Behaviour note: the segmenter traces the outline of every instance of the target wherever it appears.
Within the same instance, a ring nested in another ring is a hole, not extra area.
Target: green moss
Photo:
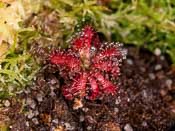
[[[37,33],[33,31],[27,30],[23,30],[18,33],[18,38],[20,39],[18,45],[18,47],[16,41],[14,41],[14,43],[6,54],[6,58],[2,59],[0,62],[1,63],[0,66],[0,89],[3,91],[0,93],[0,97],[1,99],[10,95],[14,95],[15,93],[19,91],[27,85],[32,79],[37,71],[38,71],[39,67],[30,54],[28,49],[27,48],[27,44],[29,44],[32,39],[36,37]]]

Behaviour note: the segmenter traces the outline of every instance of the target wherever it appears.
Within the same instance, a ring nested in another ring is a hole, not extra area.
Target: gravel
[[[34,117],[35,115],[32,110],[30,110],[27,115],[28,118],[30,119]]]
[[[118,108],[114,108],[114,112],[117,113],[119,112],[119,109]]]
[[[64,123],[66,131],[67,130],[73,131],[74,129],[74,127],[69,124],[71,123]]]
[[[85,120],[85,119],[83,115],[80,115],[80,119],[79,117],[81,123],[82,122]]]
[[[162,69],[162,65],[158,64],[155,66],[155,71],[161,70]]]
[[[25,122],[27,123],[25,123],[28,128],[30,125],[28,121]]]
[[[5,100],[4,102],[4,106],[7,107],[9,107],[11,104],[9,100]]]
[[[133,60],[132,59],[128,59],[126,60],[129,65],[133,65]]]
[[[56,124],[58,124],[58,119],[53,119],[52,122]]]
[[[124,130],[127,131],[133,131],[133,129],[130,124],[126,124],[124,127]]]
[[[148,74],[150,79],[151,80],[155,80],[156,77],[154,73],[150,73]]]
[[[35,125],[38,125],[39,123],[38,119],[37,118],[33,118],[32,120]]]
[[[154,53],[156,56],[160,56],[161,54],[161,50],[158,48],[157,47],[154,51]]]
[[[117,98],[115,102],[116,105],[120,104],[121,101],[120,98]]]
[[[43,95],[41,94],[37,94],[37,100],[38,102],[42,102],[43,100]]]
[[[165,82],[165,83],[168,88],[172,88],[171,87],[173,83],[173,81],[171,79],[167,79]]]

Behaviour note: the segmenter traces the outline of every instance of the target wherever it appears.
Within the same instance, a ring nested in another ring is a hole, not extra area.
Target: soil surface
[[[38,74],[33,84],[25,89],[26,90],[19,95],[18,100],[14,99],[8,100],[10,103],[9,107],[4,107],[2,118],[8,115],[7,122],[10,118],[10,130],[13,131],[64,131],[133,131],[171,131],[175,130],[175,71],[170,67],[170,63],[166,60],[164,56],[160,55],[157,56],[143,49],[138,50],[134,47],[127,47],[128,51],[128,55],[121,68],[121,73],[120,78],[118,81],[120,89],[116,95],[112,96],[107,96],[102,99],[94,101],[83,100],[81,104],[80,101],[76,100],[74,102],[65,100],[61,93],[61,89],[62,81],[58,73],[52,73],[56,70],[49,65],[45,65]],[[84,107],[74,110],[75,106],[81,106],[82,103]]]

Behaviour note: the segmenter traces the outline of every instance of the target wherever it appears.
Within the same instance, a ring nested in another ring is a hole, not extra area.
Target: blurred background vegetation
[[[92,24],[100,32],[102,32],[108,41],[118,41],[127,44],[133,44],[139,48],[143,47],[153,52],[157,48],[161,50],[161,52],[169,55],[174,65],[175,63],[175,0],[35,0],[35,5],[33,0],[29,0],[26,5],[26,1],[16,0],[18,9],[15,16],[18,16],[18,20],[14,19],[11,17],[6,18],[7,15],[1,16],[2,18],[0,24],[0,90],[0,99],[7,95],[13,95],[24,87],[29,84],[41,66],[33,57],[30,52],[32,45],[37,43],[35,42],[41,43],[41,47],[49,44],[56,45],[54,46],[69,44],[68,41],[74,32],[81,28],[85,24]],[[4,10],[10,10],[10,6],[12,6],[14,1],[8,3],[0,2],[0,13]],[[15,12],[13,9],[10,14]],[[15,27],[10,25],[16,25]],[[7,24],[12,23],[14,24]]]

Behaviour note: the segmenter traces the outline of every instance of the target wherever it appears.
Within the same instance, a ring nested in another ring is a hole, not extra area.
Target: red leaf
[[[73,94],[70,92],[69,87],[65,86],[62,87],[62,92],[64,97],[69,100],[72,100],[73,98]]]
[[[83,98],[86,94],[86,86],[88,74],[84,72],[80,75],[80,76],[75,79],[74,80],[71,86],[66,88],[63,88],[63,92],[64,96],[68,99],[72,99],[72,96],[77,96],[81,98]]]
[[[77,36],[73,41],[72,46],[73,44],[73,49],[78,50],[80,50],[84,48],[90,48],[91,46],[92,39],[94,35],[94,31],[92,27],[90,26],[85,26],[80,33],[81,34]]]
[[[90,88],[91,94],[88,98],[91,100],[92,100],[96,99],[99,94],[100,90],[99,92],[99,88],[98,85],[96,81],[93,77],[90,77],[89,80],[90,84]]]
[[[58,53],[51,55],[50,59],[51,63],[62,66],[65,66],[69,68],[69,70],[74,71],[80,71],[80,60],[74,56],[69,54],[65,54],[65,53],[60,52]]]
[[[93,42],[95,47],[99,47],[100,43],[99,36],[98,38],[97,34],[92,27],[87,25],[87,26],[84,27],[81,32],[79,36],[74,39],[72,45],[74,50],[78,51],[80,55],[80,57],[85,63],[84,62],[86,68],[87,67],[90,65],[90,50],[93,45],[92,46]]]
[[[107,72],[114,76],[114,77],[118,76],[118,75],[120,71],[120,67],[119,69],[118,63],[113,62],[108,60],[109,61],[101,61],[97,63],[95,63],[94,62],[93,67],[99,69],[101,71],[105,71],[107,74]]]
[[[103,76],[102,74],[101,76],[101,74],[97,72],[97,73],[94,74],[94,75],[96,78],[101,84],[103,88],[102,89],[104,93],[108,94],[112,94],[112,95],[116,93],[116,91],[117,87],[112,83],[108,80],[106,80]]]
[[[101,53],[96,54],[93,60],[95,62],[97,62],[104,59],[104,58],[111,57],[115,57],[113,56],[117,57],[121,56],[121,53],[117,48],[113,47],[112,48],[106,49],[105,50],[100,52]]]

